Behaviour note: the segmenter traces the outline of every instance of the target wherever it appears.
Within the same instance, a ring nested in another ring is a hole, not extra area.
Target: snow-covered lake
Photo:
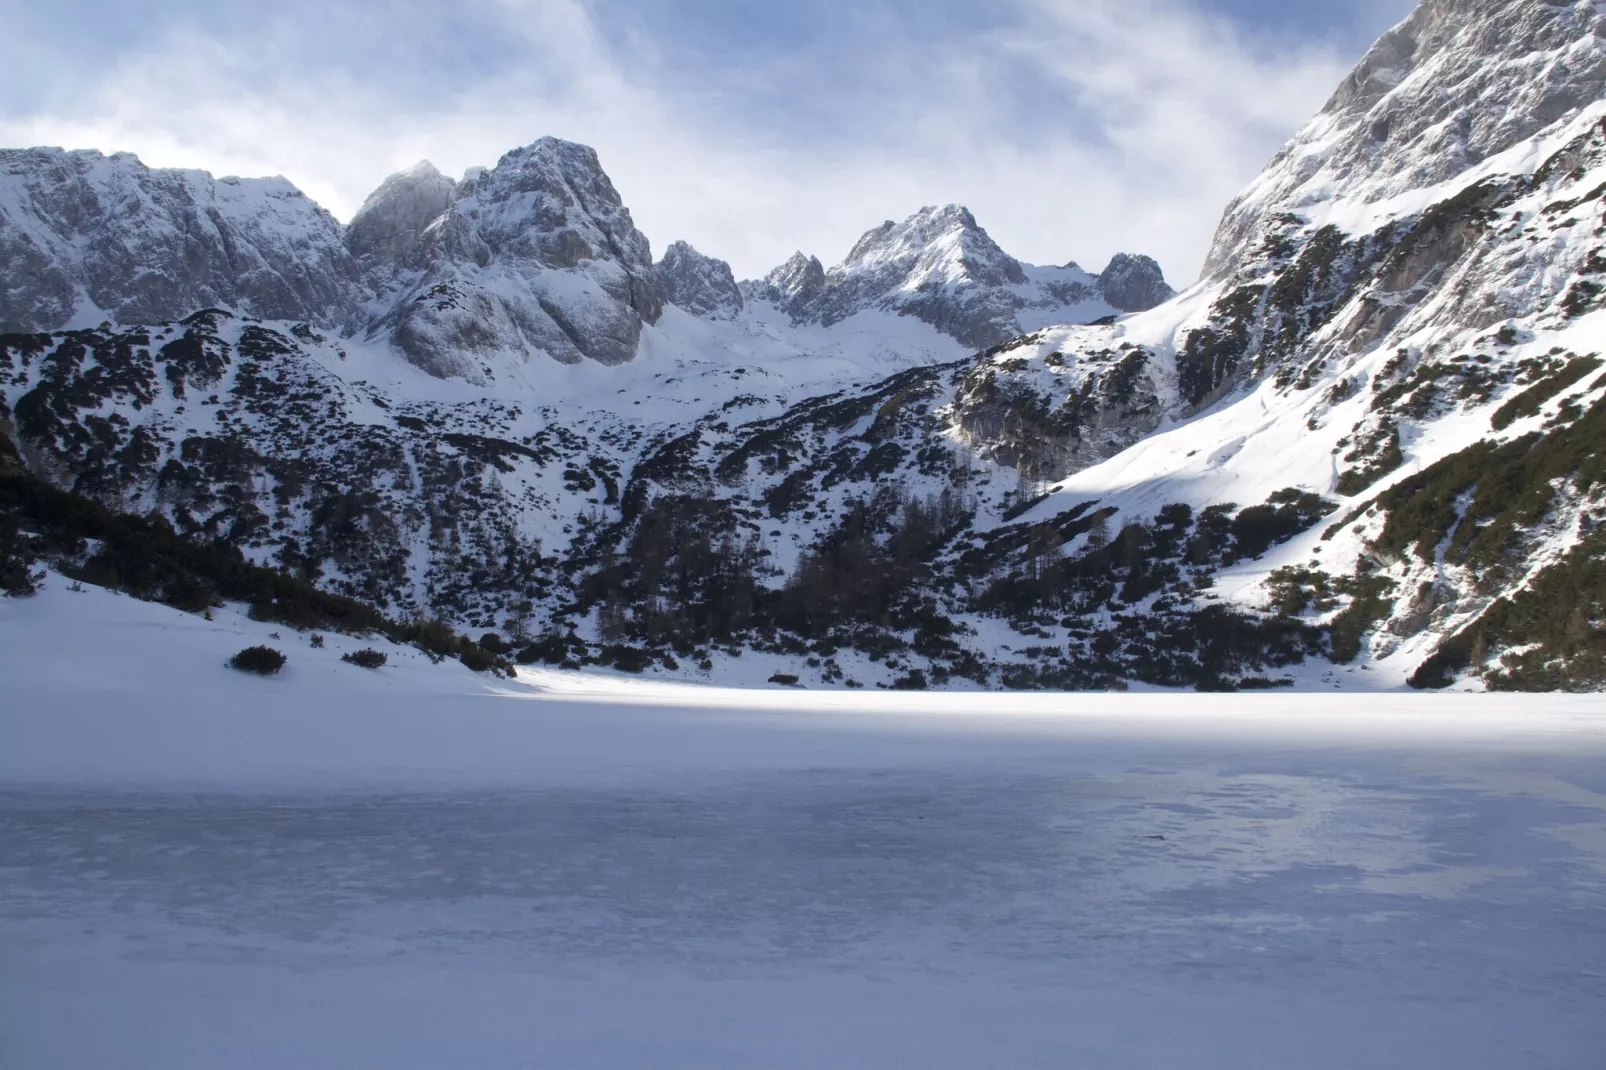
[[[56,584],[35,600],[0,604],[0,1065],[21,1068],[832,1068],[1599,1068],[1606,1045],[1606,704],[1598,697],[1323,695],[918,696],[724,692],[548,675],[500,685],[399,653],[379,674],[351,668],[289,636],[292,665],[281,680],[242,679],[218,663],[264,627],[223,613],[212,623],[97,592],[70,594]]]

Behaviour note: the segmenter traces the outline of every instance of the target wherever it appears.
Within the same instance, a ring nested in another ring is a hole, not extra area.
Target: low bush
[[[262,645],[244,648],[234,655],[227,664],[230,668],[265,676],[270,676],[279,672],[286,663],[286,656],[276,649]]]
[[[791,674],[775,673],[770,677],[768,682],[784,686],[793,687],[798,686],[799,682],[799,677]]]
[[[893,680],[892,689],[897,690],[926,690],[929,686],[924,671],[917,668],[904,675]]]
[[[20,534],[16,518],[0,515],[0,593],[14,597],[28,597],[35,593],[37,588],[33,567],[36,558],[32,551],[31,540]]]
[[[375,671],[385,665],[388,659],[386,653],[370,648],[366,648],[344,654],[341,659],[344,662]]]
[[[478,646],[466,643],[459,654],[459,660],[472,671],[479,672],[504,671],[506,664],[504,659]]]

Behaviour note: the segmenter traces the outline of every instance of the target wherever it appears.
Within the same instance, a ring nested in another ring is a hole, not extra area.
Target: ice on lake
[[[1234,696],[774,696],[551,679],[497,686],[400,665],[390,678],[314,672],[245,686],[222,670],[179,685],[146,655],[72,680],[23,673],[26,643],[3,664],[13,685],[0,722],[0,1061],[19,1068],[895,1068],[1599,1068],[1606,1045],[1606,736],[1598,697]]]

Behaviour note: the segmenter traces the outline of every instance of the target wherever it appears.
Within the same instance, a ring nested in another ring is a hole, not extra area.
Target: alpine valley
[[[152,573],[60,518],[68,500],[140,517],[146,533],[271,568],[407,620],[439,620],[513,660],[739,683],[908,688],[1318,687],[1597,690],[1606,678],[1606,2],[1427,0],[1370,53],[1225,214],[1200,281],[1177,295],[1150,258],[1121,254],[1098,272],[1018,262],[961,206],[932,207],[870,229],[835,267],[802,252],[756,281],[680,241],[654,254],[591,149],[546,137],[454,181],[426,163],[388,178],[345,226],[286,182],[149,169],[131,155],[40,148],[0,151],[0,572],[19,592],[40,563],[142,596],[189,604],[207,578]]]

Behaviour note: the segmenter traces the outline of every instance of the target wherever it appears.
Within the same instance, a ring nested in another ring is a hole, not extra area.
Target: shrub
[[[928,686],[927,678],[923,670],[917,668],[912,670],[907,674],[895,679],[892,685],[893,690],[926,690]]]
[[[791,674],[785,674],[777,672],[770,677],[768,682],[789,687],[794,687],[799,685],[799,677]]]
[[[237,670],[265,676],[274,675],[283,668],[287,660],[285,655],[274,648],[260,645],[242,649],[229,660],[228,666]]]
[[[344,654],[341,659],[344,662],[368,669],[376,670],[385,665],[388,659],[386,653],[370,648],[366,648]]]
[[[16,518],[0,515],[0,592],[13,597],[28,597],[36,592],[36,584],[32,569],[35,559],[29,540],[20,534]]]
[[[611,665],[623,671],[633,673],[642,673],[651,667],[654,659],[652,654],[639,648],[623,644],[610,644],[602,647],[597,660],[602,664]]]
[[[181,611],[192,613],[201,613],[210,608],[212,601],[212,593],[206,585],[187,574],[180,574],[167,581],[162,592],[162,602]]]
[[[503,659],[475,645],[465,645],[459,655],[459,659],[466,667],[475,672],[486,672],[500,669],[503,663]]]

